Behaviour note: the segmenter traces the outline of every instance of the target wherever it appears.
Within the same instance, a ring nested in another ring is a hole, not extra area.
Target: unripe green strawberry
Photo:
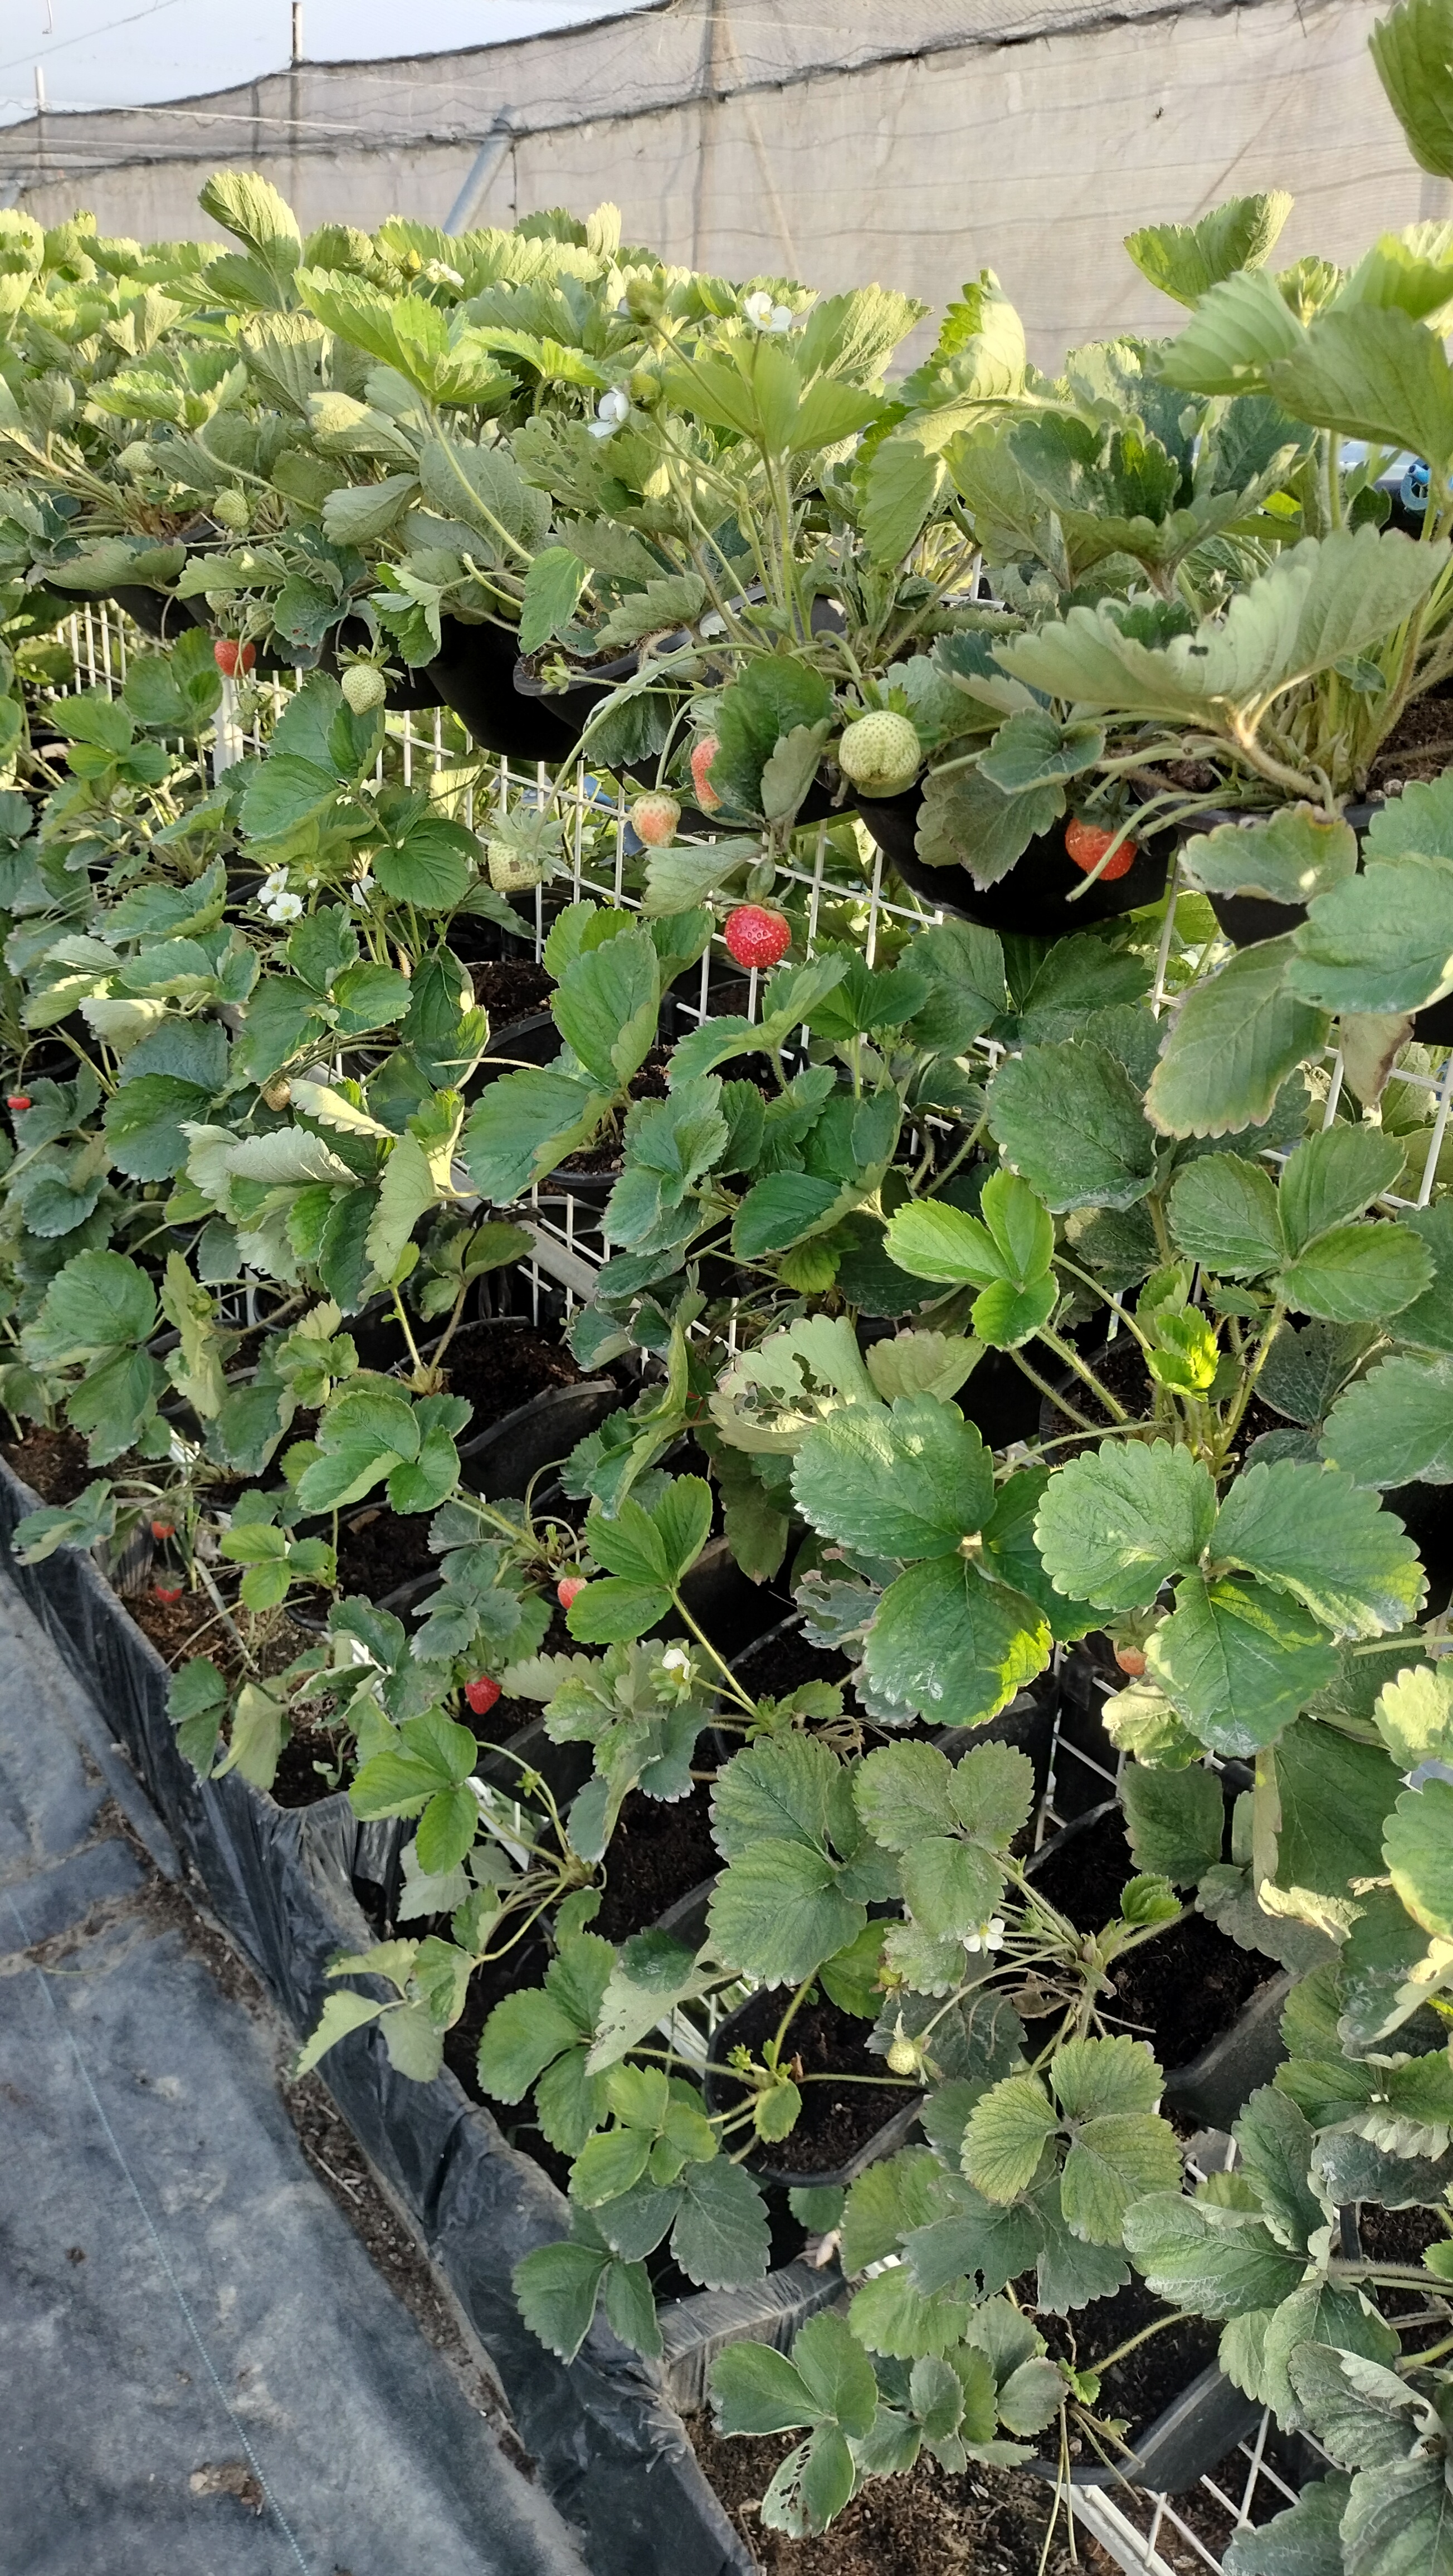
[[[837,749],[838,765],[850,782],[871,797],[886,797],[900,792],[912,782],[922,759],[922,747],[916,729],[907,717],[888,711],[874,711],[847,725]]]
[[[385,704],[387,686],[383,673],[373,665],[360,663],[350,666],[343,674],[341,683],[344,696],[352,712],[359,716],[365,715]]]
[[[491,886],[497,893],[506,894],[531,890],[543,882],[547,869],[542,861],[519,851],[511,843],[492,839],[487,845],[487,863]]]
[[[655,848],[669,845],[674,839],[680,819],[681,807],[675,797],[662,790],[637,796],[630,809],[630,822],[641,841],[649,847]]]
[[[211,514],[216,523],[228,531],[239,534],[246,533],[251,523],[251,509],[247,497],[240,489],[228,488],[217,495],[211,506]]]

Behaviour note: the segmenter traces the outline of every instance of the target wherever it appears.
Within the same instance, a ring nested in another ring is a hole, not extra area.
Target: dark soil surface
[[[340,1769],[340,1747],[348,1742],[343,1733],[320,1727],[298,1731],[283,1748],[271,1793],[278,1805],[292,1810],[316,1804],[346,1784],[347,1765],[342,1778],[328,1776]]]
[[[1220,2327],[1201,2319],[1189,2319],[1154,2335],[1103,2374],[1101,2392],[1093,2411],[1097,2416],[1126,2423],[1132,2435],[1153,2421],[1216,2356]],[[1096,2368],[1100,2359],[1171,2311],[1141,2280],[1133,2278],[1120,2292],[1074,2311],[1068,2319],[1036,2312],[1035,2321],[1053,2357],[1068,2359],[1077,2369]],[[1091,2446],[1072,2437],[1072,2455],[1093,2458]],[[1025,2305],[1032,2301],[1034,2284],[1031,2276],[1018,2285]]]
[[[1044,2545],[1055,2497],[1051,2485],[1026,2472],[975,2466],[962,2476],[949,2476],[925,2455],[909,2475],[870,2481],[824,2535],[799,2541],[762,2527],[756,2509],[778,2464],[794,2445],[797,2435],[728,2439],[715,2434],[708,2414],[687,2417],[687,2429],[700,2465],[765,2576],[1042,2576],[1109,2576],[1112,2563],[1092,2540],[1077,2534],[1072,2556],[1062,2512],[1046,2558]]]
[[[913,2098],[913,2088],[889,2078],[884,2083],[809,2081],[802,2084],[803,2110],[790,2136],[756,2149],[748,2161],[806,2177],[837,2173]],[[876,2072],[882,2063],[865,2052],[872,2024],[843,2011],[823,1995],[796,2012],[788,2033],[794,2077],[859,2076]],[[785,1989],[768,1989],[752,2000],[731,2034],[732,2044],[744,2044],[759,2056],[763,2041],[772,2038],[791,1997]],[[734,2107],[748,2096],[728,2078],[715,2078],[712,2087],[721,2107]],[[723,2045],[719,2034],[712,2053],[720,2059]]]
[[[615,1943],[653,1923],[671,1905],[720,1869],[720,1857],[710,1835],[710,1787],[700,1782],[688,1798],[669,1804],[634,1791],[626,1800],[606,1854],[607,1885],[603,1903],[590,1928]]]
[[[820,1681],[835,1685],[844,1682],[852,1667],[846,1654],[812,1648],[798,1627],[792,1626],[758,1639],[734,1659],[733,1669],[744,1687],[757,1697],[781,1698],[805,1682]]]
[[[1114,1994],[1102,1997],[1102,2011],[1110,2028],[1147,2040],[1164,2068],[1182,2067],[1227,2028],[1257,1989],[1279,1973],[1277,1962],[1241,1948],[1204,1917],[1191,1914],[1126,1957],[1114,1971]],[[1082,1931],[1096,1931],[1117,1914],[1120,1891],[1136,1871],[1121,1818],[1108,1815],[1050,1854],[1034,1869],[1033,1884]]]
[[[485,2374],[460,2323],[452,2299],[429,2260],[378,2186],[351,2132],[315,2073],[283,2088],[282,2100],[307,2158],[365,2246],[375,2266],[416,2321],[426,2340],[465,2378],[478,2411],[492,2420],[519,2466],[526,2461],[506,2423],[501,2393]]]
[[[598,1175],[608,1177],[620,1172],[623,1162],[623,1141],[619,1129],[597,1147],[571,1155],[556,1168],[562,1174],[583,1176]],[[629,1086],[629,1099],[633,1101],[667,1098],[667,1072],[670,1060],[670,1051],[660,1046],[653,1048]]]
[[[384,1505],[368,1505],[349,1514],[340,1526],[337,1556],[337,1577],[341,1594],[363,1594],[377,1604],[403,1583],[437,1568],[439,1560],[429,1549],[428,1536],[432,1513],[398,1515]]]
[[[550,1955],[543,1938],[533,1933],[505,1956],[474,1972],[461,2016],[445,2035],[444,2058],[470,2100],[487,2108],[508,2141],[536,2161],[562,2192],[568,2190],[571,2160],[549,2145],[534,2123],[533,2093],[518,2105],[507,2105],[484,2091],[478,2079],[477,2054],[481,2032],[493,2008],[510,1992],[535,1988],[542,1984]],[[448,1938],[448,1921],[402,1927],[410,1932],[433,1930]]]
[[[1152,1419],[1152,1385],[1140,1347],[1129,1333],[1122,1332],[1111,1344],[1083,1355],[1099,1382],[1136,1418]],[[1265,1432],[1290,1428],[1287,1419],[1253,1396],[1239,1425],[1237,1456],[1243,1456],[1251,1443]],[[1039,1438],[1063,1441],[1055,1456],[1062,1461],[1076,1454],[1076,1448],[1066,1436],[1078,1428],[1067,1413],[1047,1401],[1041,1406]],[[1083,1380],[1067,1375],[1057,1382],[1083,1421],[1095,1424],[1109,1423],[1109,1414]]]
[[[549,1389],[579,1383],[582,1374],[567,1346],[535,1326],[505,1318],[466,1325],[458,1331],[446,1349],[443,1362],[450,1394],[466,1397],[473,1407],[472,1419],[460,1436],[463,1442]]]
[[[544,1010],[555,983],[543,965],[523,960],[505,959],[473,962],[470,967],[476,1002],[489,1010],[493,1035],[517,1020]]]
[[[225,1623],[217,1616],[211,1597],[202,1590],[183,1590],[180,1601],[164,1604],[150,1590],[126,1597],[125,1609],[169,1665],[175,1665],[191,1652],[206,1652],[225,1671],[237,1669],[236,1650]]]
[[[64,1425],[51,1428],[31,1425],[22,1437],[0,1443],[0,1450],[13,1472],[49,1505],[66,1505],[75,1501],[96,1476],[107,1471],[94,1469],[89,1465],[86,1439],[77,1432]]]
[[[1448,2233],[1436,2208],[1419,2206],[1393,2211],[1370,2201],[1358,2205],[1358,2236],[1364,2256],[1397,2265],[1419,2265],[1428,2246],[1444,2241]],[[1393,2320],[1426,2309],[1430,2301],[1422,2292],[1388,2285],[1369,2290],[1377,2305]],[[1430,2291],[1446,2293],[1446,2286],[1429,2275]]]
[[[1407,707],[1371,767],[1367,786],[1390,795],[1409,782],[1437,778],[1453,761],[1453,708],[1447,700],[1424,697]]]

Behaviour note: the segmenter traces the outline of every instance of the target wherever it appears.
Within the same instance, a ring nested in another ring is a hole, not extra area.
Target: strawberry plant
[[[203,199],[237,247],[113,244],[0,216],[13,285],[0,355],[0,1015],[12,1140],[0,1180],[0,1400],[83,1443],[92,1475],[29,1517],[22,1562],[83,1545],[207,1626],[171,1697],[197,1771],[265,1787],[308,1740],[357,1816],[400,1826],[403,1884],[385,1939],[340,1961],[305,2062],[376,2019],[392,2064],[427,2081],[487,1983],[477,2083],[569,2161],[570,2233],[519,2266],[525,2317],[572,2357],[599,2316],[644,2355],[668,2270],[708,2289],[760,2279],[784,2220],[778,2174],[812,2135],[819,2087],[861,2088],[881,2116],[848,2180],[790,2186],[789,2210],[832,2249],[849,2297],[788,2353],[734,2344],[714,2375],[724,2429],[801,2434],[763,2510],[773,2528],[821,2528],[926,2449],[946,2470],[1074,2443],[1112,2457],[1120,2353],[1053,2322],[1120,2292],[1133,2267],[1171,2312],[1222,2326],[1222,2367],[1290,2432],[1312,2430],[1335,2465],[1282,2528],[1243,2536],[1241,2576],[1439,2563],[1449,2336],[1447,2024],[1453,1984],[1441,1486],[1453,1477],[1453,1243],[1423,1073],[1446,993],[1453,807],[1446,776],[1387,789],[1397,729],[1453,669],[1448,638],[1450,265],[1437,227],[1387,237],[1346,274],[1270,267],[1285,200],[1236,200],[1188,228],[1152,227],[1127,246],[1187,316],[1175,339],[1075,349],[1051,380],[1027,365],[1021,326],[987,273],[894,388],[884,372],[920,314],[885,292],[726,285],[622,248],[610,209],[451,240],[420,224],[305,240],[259,181],[224,175]],[[472,1492],[457,1334],[481,1283],[534,1243],[515,1213],[588,1157],[607,1258],[568,1338],[585,1368],[630,1364],[623,1400],[517,1498]],[[1217,1926],[1293,1974],[1276,2080],[1241,2115],[1236,2168],[1187,2188],[1153,2047],[1126,2000],[1140,1963]],[[614,779],[507,802],[482,759],[405,766],[397,674],[500,643]],[[1129,1850],[1125,1881],[1072,1920],[1033,1858],[1034,1773],[1006,1740],[1019,1694],[1099,1672]],[[468,964],[485,928],[546,923],[551,1059],[493,1053]],[[1402,0],[1374,49],[1390,96],[1430,171],[1447,175],[1450,93],[1442,0]],[[699,1589],[726,1553],[791,1590],[808,1679],[729,1650]],[[158,630],[114,694],[72,680],[47,600],[123,592]],[[710,1837],[678,1927],[622,1924],[635,1835],[680,1811]],[[364,1513],[426,1529],[430,1573],[399,1615],[347,1587]],[[922,924],[872,913],[849,800],[967,917]],[[754,1006],[673,1035],[672,989],[720,920]],[[1421,534],[1386,527],[1383,467],[1422,458]],[[207,775],[223,685],[263,747]],[[1379,2261],[1379,2211],[1423,2212],[1426,2258]],[[627,902],[558,901],[604,846]],[[793,836],[810,823],[834,858],[808,905]],[[276,712],[263,672],[321,663]],[[825,2073],[813,2035],[837,2015],[850,2035]]]

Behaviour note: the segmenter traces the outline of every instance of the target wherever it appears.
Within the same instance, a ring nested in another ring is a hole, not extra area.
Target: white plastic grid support
[[[573,896],[639,910],[624,884],[628,821],[625,792],[616,782],[610,798],[583,762],[553,778],[542,763],[514,773],[508,760],[477,751],[461,724],[462,749],[445,745],[445,711],[434,708],[427,717],[389,717],[388,740],[399,758],[405,783],[473,765],[475,778],[460,781],[472,827],[476,788],[485,788],[502,817],[519,798],[548,802],[568,826],[569,872]],[[892,921],[913,932],[944,917],[912,896],[897,901],[883,891],[884,861],[880,850],[861,855],[856,870],[830,850],[826,823],[817,829],[809,863],[790,862],[778,873],[807,896],[807,954],[814,952],[825,898],[851,903],[865,915],[861,931],[867,963],[874,963],[883,926]],[[1380,1203],[1390,1210],[1416,1210],[1429,1205],[1453,1107],[1453,1048],[1441,1049],[1429,1070],[1400,1067],[1394,1081],[1428,1100],[1428,1132],[1415,1192],[1389,1191]],[[73,655],[87,686],[119,688],[127,667],[129,621],[109,600],[88,601],[66,622]],[[1152,1006],[1158,1015],[1175,1001],[1165,983],[1174,931],[1174,908],[1167,911],[1151,988]],[[731,963],[718,932],[704,956],[698,996],[681,1007],[696,1020],[710,1016],[710,959]],[[258,697],[273,722],[307,675],[299,671],[287,682],[275,678],[259,684]],[[1337,1114],[1345,1077],[1342,1055],[1328,1049],[1323,1125],[1330,1125]],[[606,1248],[588,1233],[571,1248],[577,1258],[604,1261]],[[991,1074],[1004,1050],[987,1038],[970,1050]],[[545,944],[542,889],[536,889],[533,945],[537,960]],[[245,738],[245,748],[258,753],[267,738],[260,712]],[[757,1016],[757,977],[749,979],[747,1017]],[[1179,884],[1179,860],[1170,878],[1173,891]],[[609,850],[595,850],[596,839],[608,840]],[[559,1231],[545,1216],[544,1231]]]

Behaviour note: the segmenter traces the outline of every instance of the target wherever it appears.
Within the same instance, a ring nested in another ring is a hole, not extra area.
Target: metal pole
[[[508,110],[499,112],[483,142],[443,227],[448,236],[457,236],[468,229],[494,173],[515,138]]]
[[[302,0],[292,0],[291,15],[291,60],[293,65],[298,65],[303,60],[303,15]]]

